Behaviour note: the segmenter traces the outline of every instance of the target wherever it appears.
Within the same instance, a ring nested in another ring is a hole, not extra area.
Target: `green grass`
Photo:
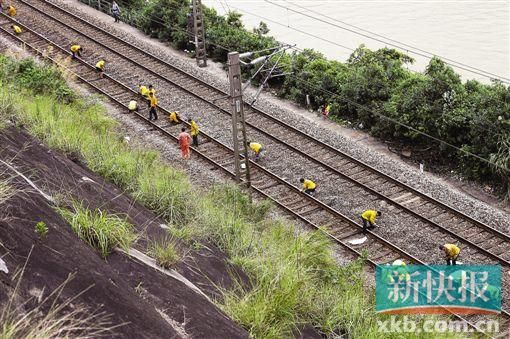
[[[68,221],[72,228],[79,238],[97,250],[103,258],[106,258],[115,247],[120,247],[127,252],[137,237],[134,231],[134,227],[125,220],[116,215],[111,214],[99,209],[91,210],[85,207],[80,203],[74,202],[71,210],[63,208],[57,208],[61,215]]]
[[[30,92],[20,88],[21,94],[14,99],[18,118],[31,132],[53,148],[80,158],[88,167],[129,192],[134,198],[164,218],[171,229],[170,234],[191,243],[212,242],[228,254],[232,262],[240,266],[252,280],[251,289],[245,290],[240,284],[233,291],[224,291],[222,299],[216,301],[227,314],[245,327],[253,338],[290,338],[295,331],[305,325],[310,325],[331,338],[343,332],[354,338],[379,338],[383,335],[377,331],[377,316],[374,311],[374,292],[365,288],[361,260],[340,268],[333,259],[332,244],[320,232],[296,233],[295,227],[286,221],[268,218],[269,202],[251,204],[235,185],[219,185],[205,193],[193,187],[185,174],[168,166],[155,151],[130,147],[116,131],[117,124],[103,113],[104,108],[84,98],[64,105],[47,95],[33,97]],[[105,256],[114,245],[127,246],[134,238],[122,220],[97,211],[90,211],[76,204],[73,211],[62,211],[78,233]],[[163,244],[152,249],[154,256],[162,258],[162,264],[174,260],[175,252]],[[420,334],[416,338],[449,336]],[[0,96],[8,95],[8,91],[1,87]],[[396,334],[384,334],[385,337],[403,337]],[[119,234],[119,225],[125,225]]]
[[[45,222],[41,221],[37,222],[34,229],[41,239],[45,237],[46,236],[48,232],[48,228]]]
[[[157,240],[150,243],[148,251],[148,255],[156,259],[158,265],[165,268],[169,268],[176,264],[181,258],[181,256],[178,251],[176,241],[169,237],[168,237],[161,240]]]

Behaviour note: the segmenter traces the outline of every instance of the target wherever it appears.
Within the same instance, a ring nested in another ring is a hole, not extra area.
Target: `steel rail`
[[[452,213],[490,232],[510,241],[510,235],[502,232],[435,198],[394,178],[387,174],[353,157],[318,139],[308,134],[265,112],[245,103],[245,105],[257,113],[310,140],[321,145],[329,151],[346,158],[355,163],[372,172],[421,197],[430,202],[437,204]],[[73,13],[60,7],[48,0],[40,0],[84,23],[91,26],[100,31],[104,34],[118,40],[144,54],[171,68],[209,88],[220,93],[223,96],[228,95],[228,93],[215,86],[210,84],[156,56],[151,55],[142,49],[115,35],[87,21]],[[34,8],[36,8],[24,0],[15,0],[25,3]],[[213,103],[209,103],[221,110],[223,109]]]
[[[397,207],[409,214],[425,223],[429,224],[447,234],[470,246],[480,252],[506,266],[510,266],[510,260],[507,260],[493,253],[470,240],[429,219],[423,215],[411,209],[353,178],[343,173],[329,165],[309,155],[293,146],[279,140],[271,134],[252,124],[247,122],[247,125],[262,134],[282,144],[296,153],[306,158],[324,168],[355,184],[361,188]],[[231,115],[231,113],[172,80],[165,77],[146,66],[136,61],[131,59],[109,46],[90,38],[86,34],[56,18],[24,0],[15,0],[21,2],[40,13],[49,17],[77,33],[83,35],[117,55],[125,59],[157,77],[168,82],[204,102],[214,107],[223,113]],[[136,49],[146,56],[157,60],[189,77],[212,89],[220,91],[214,87],[158,58],[151,55],[135,46],[133,46],[124,40],[86,21],[46,0],[42,0],[45,2],[94,28],[127,45],[132,48]],[[301,135],[306,135],[322,145],[327,146],[340,155],[348,158],[349,161],[360,164],[367,169],[374,172],[378,175],[383,175],[384,179],[390,179],[390,181],[400,185],[400,181],[392,178],[379,171],[372,168],[318,140],[261,111],[255,110],[259,113],[270,118],[274,121],[283,124],[287,128]],[[510,236],[482,223],[477,221],[476,225],[484,229],[510,243]],[[438,204],[441,208],[450,207],[434,199],[434,203]],[[413,193],[420,192],[408,186],[404,189],[408,189]]]

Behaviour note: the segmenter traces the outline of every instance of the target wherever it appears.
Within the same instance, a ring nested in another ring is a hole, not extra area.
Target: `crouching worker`
[[[265,150],[262,144],[254,142],[250,142],[249,140],[248,144],[249,148],[253,151],[255,155],[254,160],[256,162],[258,162],[263,155]]]
[[[83,50],[83,48],[79,45],[72,45],[70,49],[72,53],[72,57],[73,59],[76,58],[76,54],[79,57],[81,57],[81,53]]]
[[[453,244],[445,244],[441,246],[439,246],[440,249],[444,251],[445,255],[446,265],[456,265],[456,261],[460,252],[460,248],[457,246]]]
[[[301,191],[309,195],[313,195],[316,189],[316,185],[312,180],[301,178],[300,181],[302,183],[303,187]]]
[[[104,72],[105,64],[105,60],[101,60],[96,63],[96,70],[100,75],[101,78],[104,78]]]
[[[16,25],[12,25],[11,27],[17,36],[18,35],[22,33],[22,29],[18,26]]]
[[[11,17],[12,17],[16,16],[17,12],[16,8],[14,6],[10,5],[9,5],[7,9],[7,14]]]
[[[363,224],[363,232],[366,233],[366,230],[369,229],[373,228],[377,226],[375,222],[376,218],[376,217],[381,216],[382,213],[379,211],[371,210],[367,210],[363,212],[361,216]]]
[[[181,118],[179,112],[180,111],[174,111],[169,114],[168,119],[171,123],[176,124],[182,123],[181,122]]]
[[[136,100],[131,100],[128,105],[129,114],[130,113],[138,112],[139,110],[138,104]]]

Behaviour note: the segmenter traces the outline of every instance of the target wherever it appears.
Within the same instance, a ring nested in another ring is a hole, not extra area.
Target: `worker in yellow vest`
[[[363,232],[366,233],[366,230],[377,226],[375,222],[376,218],[376,217],[381,216],[382,213],[380,211],[372,210],[367,210],[363,212],[361,216],[363,224]]]
[[[105,60],[101,59],[101,60],[97,62],[95,68],[96,66],[96,71],[99,72],[101,78],[105,77],[104,76]]]
[[[257,162],[259,161],[265,150],[262,144],[250,141],[247,143],[249,148],[254,152],[255,156],[254,161]]]
[[[199,127],[193,119],[189,118],[188,121],[190,125],[190,129],[191,135],[193,141],[193,145],[194,147],[198,147],[198,141]]]
[[[80,45],[74,44],[76,45],[72,45],[70,49],[72,53],[72,58],[76,58],[76,54],[77,55],[80,57],[81,57],[81,53],[83,50],[83,49]]]
[[[10,17],[14,17],[17,13],[17,11],[15,7],[11,5],[9,5],[7,9],[7,13]]]
[[[445,244],[441,246],[439,246],[440,249],[444,251],[445,255],[446,264],[449,265],[456,265],[456,261],[460,252],[460,248],[454,244]]]
[[[13,25],[11,26],[13,30],[15,33],[16,34],[18,35],[22,33],[22,29],[17,25]]]
[[[158,118],[157,111],[156,113],[156,108],[158,104],[158,101],[155,95],[151,92],[149,92],[150,103],[149,116],[149,120],[153,120],[152,118],[154,115],[154,120],[157,120]]]
[[[131,100],[128,105],[128,109],[130,113],[134,113],[135,111],[138,112],[139,110],[138,104],[136,100]]]
[[[388,269],[387,272],[387,283],[392,284],[396,282],[410,282],[411,277],[409,273],[408,272],[406,263],[402,260],[400,259],[396,259],[391,265],[387,264]],[[395,281],[395,278],[397,278],[397,281]]]
[[[149,91],[146,85],[139,84],[139,91],[142,96],[146,101],[149,108],[150,108],[150,104]]]
[[[169,114],[168,119],[169,121],[174,124],[179,124],[181,122],[181,118],[179,112],[180,111],[173,111]]]
[[[154,97],[156,93],[156,91],[152,84],[151,83],[148,87],[149,101],[149,109],[150,107],[150,95],[151,93]]]
[[[316,185],[313,181],[308,179],[300,178],[300,182],[302,183],[303,187],[301,191],[302,192],[304,191],[306,194],[313,195],[316,189]]]

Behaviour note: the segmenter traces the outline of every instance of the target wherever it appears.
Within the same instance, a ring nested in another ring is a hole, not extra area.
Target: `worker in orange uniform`
[[[187,133],[186,132],[186,128],[182,126],[181,131],[181,132],[178,137],[179,147],[180,145],[181,154],[184,159],[189,159],[190,157],[190,146],[191,136]]]
[[[15,33],[16,34],[18,35],[22,33],[22,29],[17,25],[12,25],[11,27]]]
[[[444,251],[445,255],[446,264],[449,265],[456,265],[456,261],[460,252],[460,248],[454,244],[445,244],[441,246],[439,246],[440,249]]]
[[[101,78],[105,77],[104,76],[105,60],[101,59],[101,60],[97,62],[95,68],[96,66],[96,71],[99,72]]]
[[[257,162],[259,161],[265,150],[262,144],[250,141],[247,143],[249,148],[254,152],[255,156],[254,161]]]
[[[17,13],[17,11],[15,7],[11,5],[9,5],[7,9],[7,13],[10,17],[14,17]]]
[[[367,210],[362,213],[361,217],[363,222],[363,232],[365,233],[367,229],[373,228],[377,226],[375,222],[376,218],[376,217],[381,216],[382,213],[380,211],[372,210]]]
[[[150,103],[149,116],[149,120],[157,120],[158,118],[158,116],[156,110],[158,103],[156,96],[151,92],[149,92]],[[151,118],[154,116],[154,119]]]
[[[198,147],[198,141],[199,127],[193,119],[189,118],[188,121],[190,125],[190,129],[191,135],[193,141],[193,145],[194,147]]]
[[[81,57],[81,53],[83,50],[83,48],[79,45],[72,45],[70,49],[72,53],[72,58],[76,58],[76,54],[77,55],[80,57]]]
[[[316,189],[316,185],[313,181],[308,179],[300,178],[300,182],[302,183],[303,187],[301,191],[301,192],[305,192],[306,194],[313,195]]]
[[[179,112],[180,111],[173,111],[169,114],[168,119],[169,121],[174,124],[179,124],[181,122],[181,118]]]

